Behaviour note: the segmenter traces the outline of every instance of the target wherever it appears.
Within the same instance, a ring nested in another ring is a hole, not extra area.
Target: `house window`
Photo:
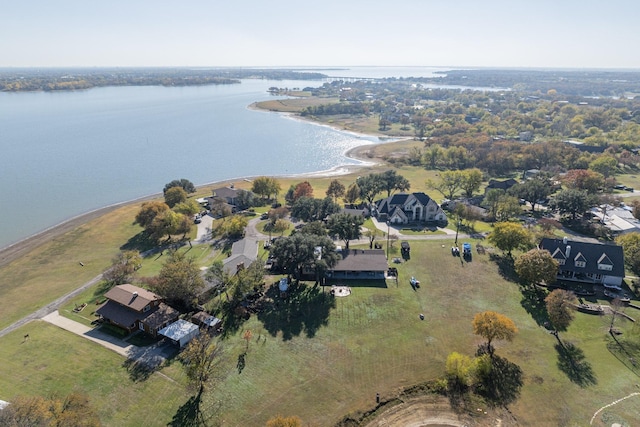
[[[599,270],[612,271],[613,266],[608,264],[598,264],[598,268]]]
[[[575,261],[575,267],[579,267],[584,268],[586,266],[586,262],[584,261]]]
[[[141,321],[138,325],[140,330],[144,331],[144,325]]]
[[[599,274],[595,274],[594,277],[595,280],[602,280],[603,276],[604,275]]]
[[[566,260],[564,259],[559,259],[555,260],[557,261],[559,265],[564,265]]]
[[[143,309],[143,312],[146,312],[150,310],[150,305],[146,305]]]

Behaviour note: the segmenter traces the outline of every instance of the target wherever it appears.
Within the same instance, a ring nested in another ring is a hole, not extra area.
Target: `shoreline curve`
[[[125,206],[155,199],[161,196],[160,192],[121,202],[120,202],[79,214],[31,235],[23,239],[0,248],[0,268],[27,254],[43,244],[84,224]],[[347,150],[343,155],[348,158],[358,160],[359,164],[348,164],[338,165],[326,170],[286,175],[273,175],[274,178],[314,177],[319,178],[346,175],[361,169],[375,166],[381,162],[363,156],[363,152],[377,143],[370,142]],[[258,176],[244,176],[205,183],[195,186],[199,189],[215,185],[219,185],[240,180],[250,180]],[[380,144],[398,141],[389,139],[389,141],[383,140]],[[366,135],[375,138],[379,137],[376,135]]]

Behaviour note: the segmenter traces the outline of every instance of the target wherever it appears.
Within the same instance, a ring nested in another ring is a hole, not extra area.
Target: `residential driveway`
[[[128,357],[134,346],[124,341],[102,332],[97,329],[91,328],[60,315],[57,310],[43,317],[42,320],[46,321],[61,328],[95,342],[126,357]]]
[[[45,321],[90,340],[125,357],[129,360],[133,360],[137,363],[141,363],[149,368],[155,368],[162,364],[165,360],[175,354],[177,350],[167,342],[162,342],[146,347],[139,347],[128,343],[122,340],[102,332],[97,328],[91,328],[67,318],[59,315],[57,310],[41,318]]]
[[[196,237],[194,243],[204,243],[212,239],[211,233],[211,229],[213,221],[213,217],[208,214],[201,217],[201,222],[197,226],[197,232]]]

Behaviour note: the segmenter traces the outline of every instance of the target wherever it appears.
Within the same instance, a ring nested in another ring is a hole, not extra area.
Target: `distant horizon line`
[[[0,65],[0,70],[33,69],[150,69],[276,69],[299,70],[327,70],[327,71],[358,68],[426,68],[442,70],[489,70],[493,69],[498,70],[537,70],[578,71],[583,70],[606,71],[629,71],[640,72],[640,67],[615,67],[541,66],[474,66],[470,65],[464,66],[442,65],[238,65],[234,66],[224,65],[37,65],[21,66],[23,65],[10,66]]]

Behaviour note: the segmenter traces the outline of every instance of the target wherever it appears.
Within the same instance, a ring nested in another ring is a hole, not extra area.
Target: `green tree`
[[[618,165],[618,161],[614,157],[607,155],[602,155],[593,160],[589,165],[589,169],[595,172],[602,174],[606,178],[607,178],[615,174]]]
[[[212,264],[207,270],[204,277],[206,281],[212,284],[212,288],[220,293],[224,292],[226,296],[227,301],[231,301],[228,292],[229,288],[233,285],[233,277],[224,269],[224,265],[222,260],[215,260]]]
[[[387,197],[390,197],[391,193],[396,190],[401,191],[408,191],[410,188],[410,184],[408,180],[404,177],[400,175],[394,170],[389,170],[377,175],[381,191],[387,191]]]
[[[159,240],[165,236],[168,236],[167,241],[170,241],[172,235],[185,232],[185,218],[190,230],[191,222],[185,216],[171,210],[168,210],[156,216],[148,229],[150,232],[152,238]]]
[[[219,357],[219,347],[216,346],[211,335],[204,333],[191,340],[178,357],[183,364],[185,368],[186,375],[192,385],[197,389],[199,394],[203,393],[209,381],[215,372],[216,366],[215,362]]]
[[[374,245],[375,240],[383,235],[384,234],[380,230],[375,227],[371,229],[367,229],[364,234],[367,238],[369,241],[369,248],[372,249]]]
[[[549,179],[543,176],[542,176],[527,180],[523,183],[514,185],[509,191],[509,193],[530,203],[532,208],[532,212],[535,212],[535,207],[539,200],[547,198],[551,193],[552,188]]]
[[[254,200],[255,196],[251,191],[243,190],[238,190],[236,200],[236,204],[239,210],[247,209],[255,205],[255,201]]]
[[[465,196],[471,198],[474,192],[477,192],[482,184],[483,176],[482,172],[479,169],[475,168],[461,171],[462,180],[461,185],[462,190],[465,192]]]
[[[48,427],[53,426],[58,427],[100,427],[101,423],[95,410],[91,405],[88,396],[78,393],[72,393],[62,398],[46,398],[39,396],[17,396],[11,400],[11,404],[0,411],[0,424],[4,427]]]
[[[135,222],[145,229],[145,230],[149,228],[153,222],[156,216],[170,209],[166,203],[157,201],[143,203],[135,218]]]
[[[428,168],[432,170],[436,169],[437,165],[443,157],[444,153],[442,148],[440,145],[434,144],[425,149],[424,157],[427,164]]]
[[[171,188],[178,187],[182,188],[185,192],[190,194],[196,192],[195,186],[192,182],[187,179],[182,178],[184,179],[174,180],[164,185],[163,194],[166,194],[167,190]]]
[[[556,277],[558,273],[559,266],[558,262],[554,259],[548,251],[540,249],[532,249],[518,257],[515,262],[515,269],[522,282],[528,285],[541,283],[552,284],[556,281]]]
[[[512,257],[512,251],[516,249],[529,249],[532,245],[532,234],[521,225],[522,224],[511,222],[501,222],[495,224],[493,231],[488,235],[488,240],[499,249],[508,253],[509,257]]]
[[[481,206],[487,209],[488,213],[490,217],[495,219],[497,215],[496,215],[500,201],[501,197],[505,195],[505,191],[500,189],[493,188],[487,191],[484,196]]]
[[[373,204],[376,197],[383,189],[383,185],[378,174],[371,174],[363,176],[356,178],[356,184],[360,191],[360,199],[367,201],[369,205]]]
[[[344,196],[345,194],[345,187],[341,182],[336,179],[335,179],[330,182],[330,183],[326,192],[326,196],[329,197],[333,198],[334,202],[336,202],[338,198]]]
[[[276,179],[269,177],[263,176],[257,178],[253,180],[251,191],[264,199],[270,199],[273,194],[276,198],[279,193],[281,189],[280,185]]]
[[[300,233],[313,234],[320,236],[327,236],[327,231],[325,225],[322,221],[313,221],[305,224],[299,231]]]
[[[248,220],[246,216],[240,215],[234,215],[225,219],[220,228],[224,237],[231,238],[238,238],[243,236],[245,229],[248,224]]]
[[[172,187],[167,189],[164,195],[165,202],[171,209],[178,204],[186,201],[188,196],[186,191],[180,187]]]
[[[182,214],[188,216],[192,216],[196,214],[202,210],[201,206],[199,204],[195,199],[189,199],[184,202],[178,203],[173,208],[174,211]]]
[[[116,285],[129,283],[133,277],[134,273],[142,266],[142,259],[138,251],[121,251],[113,258],[111,267],[103,273],[103,279],[112,285]]]
[[[591,207],[597,204],[597,199],[589,195],[586,190],[568,188],[557,193],[550,201],[550,207],[557,210],[561,214],[566,214],[571,215],[572,220],[575,220],[578,214],[583,214]]]
[[[636,232],[632,232],[621,235],[616,238],[616,243],[622,246],[623,250],[625,264],[635,275],[640,275],[640,233]]]
[[[463,174],[457,170],[451,171],[444,171],[439,174],[441,178],[437,181],[429,180],[426,183],[427,187],[431,188],[441,193],[446,198],[452,200],[457,192],[462,189],[463,181]]]
[[[518,331],[513,321],[505,315],[492,311],[484,311],[486,312],[476,313],[472,322],[474,334],[481,336],[487,340],[487,351],[492,358],[493,356],[493,348],[491,344],[495,340],[503,340],[512,341],[515,335]]]
[[[341,210],[340,206],[329,197],[322,199],[317,199],[306,197],[301,197],[292,204],[291,209],[291,215],[295,218],[297,218],[307,222],[312,221],[324,220],[329,216],[338,212]]]
[[[331,216],[328,221],[327,226],[330,235],[337,235],[339,239],[343,240],[345,243],[345,247],[348,251],[350,240],[358,240],[361,236],[361,227],[364,222],[364,218],[359,215],[353,215],[346,213],[339,213]]]
[[[177,304],[180,306],[189,308],[193,306],[199,294],[204,288],[205,285],[199,269],[193,258],[187,257],[183,252],[171,251],[168,258],[163,264],[161,269],[154,284],[154,291],[166,298],[169,303]]]
[[[291,224],[290,222],[284,219],[278,219],[272,227],[272,231],[276,233],[280,233],[281,235],[287,230],[288,230]]]
[[[344,196],[344,202],[347,204],[351,204],[351,205],[356,203],[360,196],[361,191],[359,187],[356,183],[353,183],[353,184],[349,186]]]
[[[499,198],[496,209],[495,218],[498,221],[509,221],[517,217],[522,214],[522,209],[520,205],[519,200],[515,197],[504,194]]]
[[[554,289],[545,299],[545,303],[550,322],[554,328],[557,336],[557,332],[566,330],[570,324],[574,317],[574,305],[576,301],[575,293],[562,289]]]
[[[316,272],[318,267],[323,268],[331,268],[337,263],[338,259],[334,242],[326,236],[320,236],[313,234],[297,233],[293,235],[276,240],[271,248],[270,252],[277,264],[298,279],[302,278],[303,270],[307,268]],[[321,253],[317,253],[317,248],[321,248]]]

